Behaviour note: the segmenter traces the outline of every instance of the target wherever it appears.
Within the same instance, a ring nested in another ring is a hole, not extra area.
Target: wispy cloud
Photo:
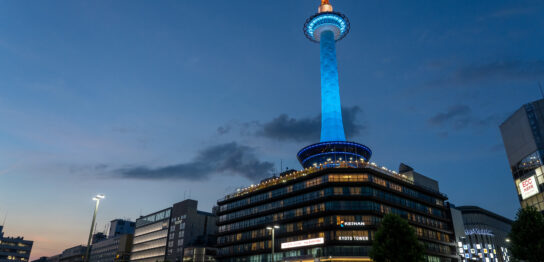
[[[462,66],[452,71],[441,77],[428,82],[427,85],[431,87],[444,86],[455,86],[478,83],[486,81],[507,80],[521,81],[522,80],[537,80],[540,78],[544,77],[544,60],[525,61],[517,60],[500,60],[481,64],[474,64]]]
[[[281,141],[311,142],[319,140],[321,124],[321,115],[310,117],[294,118],[286,114],[282,114],[269,121],[263,123],[259,121],[246,122],[241,124],[236,124],[232,123],[220,127],[216,130],[220,134],[225,134],[231,132],[235,127],[239,128],[241,133],[245,135],[251,135]],[[346,134],[355,137],[361,134],[367,127],[359,121],[358,117],[362,112],[361,108],[357,106],[347,107],[342,108],[343,121]]]
[[[460,105],[455,105],[448,108],[445,111],[437,113],[428,119],[428,123],[433,126],[443,128],[450,128],[454,130],[459,130],[471,127],[476,128],[480,128],[494,125],[497,126],[501,118],[497,115],[492,115],[485,117],[481,118],[476,116],[472,111],[470,107],[466,105],[458,104]],[[447,132],[445,135],[442,131],[440,136],[447,136]]]
[[[155,180],[183,180],[200,181],[209,179],[212,175],[221,173],[242,176],[254,181],[257,181],[263,178],[272,176],[274,168],[274,164],[269,162],[259,160],[256,154],[255,149],[247,146],[241,145],[235,142],[232,142],[223,144],[211,146],[200,151],[194,159],[189,162],[157,167],[153,167],[141,165],[122,168],[114,171],[116,176],[124,178]]]

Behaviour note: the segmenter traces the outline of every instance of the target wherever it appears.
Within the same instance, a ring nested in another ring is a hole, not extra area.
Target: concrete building
[[[457,245],[457,251],[463,262],[469,261],[506,262],[510,261],[510,256],[508,248],[508,237],[513,221],[490,211],[474,206],[461,206],[457,207],[450,205]]]
[[[29,261],[31,251],[33,245],[33,241],[26,240],[22,237],[5,237],[3,231],[3,226],[0,226],[0,262],[26,261]]]
[[[217,230],[215,214],[199,211],[197,209],[197,201],[189,199],[175,204],[171,207],[136,219],[136,227],[133,248],[130,261],[142,261],[146,262],[165,261],[182,261],[184,254],[184,248],[195,243],[208,243],[215,240],[215,233]]]
[[[217,250],[216,248],[204,247],[186,247],[184,250],[183,262],[215,262],[216,260],[215,258],[217,254]]]
[[[90,256],[90,262],[110,262],[115,261],[124,262],[128,262],[130,257],[131,249],[132,251],[133,235],[131,234],[125,234],[123,235],[118,235],[99,242],[92,245]]]
[[[135,226],[135,222],[121,219],[115,219],[110,222],[110,227],[108,235],[108,238],[111,238],[120,235],[130,234],[134,234]]]
[[[544,213],[544,177],[543,173],[544,153],[544,100],[539,100],[524,105],[511,115],[505,122],[500,125],[500,129],[507,155],[513,178],[518,194],[520,203],[522,207],[533,206],[538,210]]]
[[[60,255],[59,260],[59,262],[83,262],[87,246],[79,245],[67,249],[63,251]]]
[[[133,235],[135,227],[135,222],[120,219],[116,219],[110,222],[110,227],[109,234],[106,239],[96,242],[93,241],[90,254],[90,262],[110,262],[114,261],[125,262],[129,261],[133,243]]]

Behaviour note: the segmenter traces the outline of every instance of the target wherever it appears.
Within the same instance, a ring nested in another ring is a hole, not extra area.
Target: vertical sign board
[[[527,179],[522,181],[519,183],[519,187],[521,192],[522,198],[524,200],[530,197],[539,193],[538,186],[536,182],[535,176],[532,176]]]

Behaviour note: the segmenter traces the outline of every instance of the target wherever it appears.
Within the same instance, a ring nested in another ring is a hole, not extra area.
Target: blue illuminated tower
[[[321,165],[339,165],[341,162],[348,163],[361,160],[368,161],[372,154],[370,149],[364,145],[353,142],[347,142],[345,136],[342,119],[336,56],[336,42],[342,39],[348,34],[350,27],[349,21],[345,15],[334,11],[328,0],[322,0],[317,13],[309,18],[304,25],[304,32],[307,38],[320,44],[321,80],[322,119],[321,136],[320,143],[315,144],[305,147],[298,152],[297,157],[301,164],[305,167]]]

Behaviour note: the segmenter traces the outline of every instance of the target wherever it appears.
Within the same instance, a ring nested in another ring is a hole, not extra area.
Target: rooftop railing
[[[310,167],[277,177],[272,177],[258,184],[249,186],[249,187],[237,189],[236,192],[229,194],[222,198],[218,199],[219,202],[242,196],[254,192],[262,190],[266,188],[300,178],[305,176],[322,170],[334,168],[368,168],[393,177],[408,183],[414,185],[414,181],[407,176],[388,169],[385,167],[379,167],[373,162],[354,160],[356,161],[332,161]],[[419,185],[417,186],[439,194],[447,198],[447,196],[433,188],[431,188]]]

